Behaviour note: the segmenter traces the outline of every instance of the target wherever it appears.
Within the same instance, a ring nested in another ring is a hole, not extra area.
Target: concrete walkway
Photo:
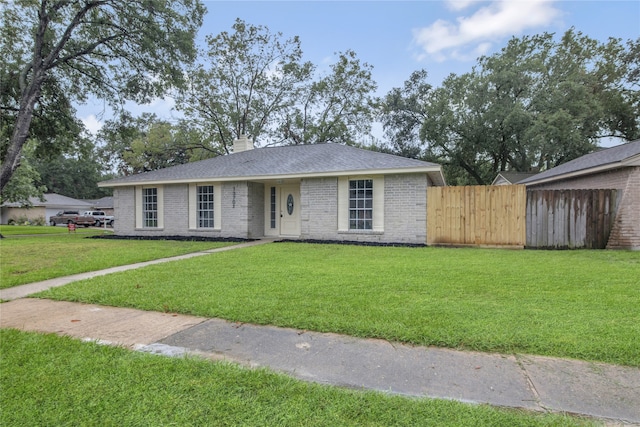
[[[608,425],[640,425],[640,369],[604,364],[526,355],[502,355],[403,345],[382,340],[362,339],[339,335],[236,323],[223,320],[94,305],[17,297],[32,291],[34,284],[29,287],[0,297],[14,300],[0,305],[0,327],[61,334],[168,356],[194,354],[213,359],[225,359],[253,367],[262,366],[305,380],[359,389],[369,389],[405,395],[451,399],[538,411],[558,411],[598,418]],[[105,271],[76,275],[74,280],[109,273]],[[70,278],[65,278],[48,286],[59,286],[71,282]],[[107,271],[112,272],[136,267],[128,266]],[[168,260],[159,260],[154,262],[137,264],[138,267]],[[170,259],[183,259],[196,254]],[[251,242],[243,246],[263,243]]]

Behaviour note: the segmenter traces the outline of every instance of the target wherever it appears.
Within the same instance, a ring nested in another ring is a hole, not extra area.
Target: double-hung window
[[[221,208],[222,204],[221,195],[223,187],[220,183],[214,182],[204,182],[202,183],[190,183],[188,193],[188,226],[190,230],[199,230],[208,232],[220,230],[222,214]]]
[[[146,228],[158,228],[158,192],[157,188],[142,188],[142,205],[143,227]]]
[[[197,210],[198,228],[214,228],[214,185],[205,185],[203,186],[197,186],[196,190],[197,198]]]
[[[349,180],[349,230],[373,230],[373,179]]]
[[[385,179],[383,175],[371,175],[369,176],[346,176],[338,178],[338,198],[337,202],[338,214],[338,232],[343,233],[384,233],[384,213],[385,209],[384,200]]]

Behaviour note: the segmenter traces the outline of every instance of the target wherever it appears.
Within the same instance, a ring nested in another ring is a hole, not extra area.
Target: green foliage
[[[40,227],[46,225],[46,221],[44,217],[41,216],[36,218],[31,218],[24,215],[16,217],[10,217],[8,221],[8,225],[21,226],[35,226]]]
[[[36,169],[32,166],[28,160],[23,159],[20,166],[15,172],[9,182],[5,187],[0,194],[0,204],[7,203],[19,203],[25,206],[31,206],[29,199],[32,197],[43,199],[47,187],[35,184],[39,181],[40,176]]]
[[[342,245],[315,245],[295,243],[274,243],[146,268],[75,283],[39,294],[40,297],[222,318],[235,321],[387,339],[392,341],[494,352],[534,354],[640,366],[640,312],[636,309],[640,304],[640,253],[619,251],[527,251],[472,249],[367,247]]]
[[[117,109],[126,99],[143,102],[164,94],[169,88],[181,85],[184,80],[183,65],[195,58],[194,38],[201,23],[205,9],[199,0],[150,0],[143,2],[120,0],[87,2],[31,0],[1,1],[0,5],[2,38],[0,38],[0,52],[3,58],[0,74],[2,126],[2,134],[9,138],[2,140],[2,164],[0,168],[0,192],[5,187],[20,164],[22,147],[30,137],[40,144],[36,151],[47,147],[48,140],[57,146],[65,136],[69,142],[79,134],[79,124],[70,105],[74,101],[84,101],[91,95],[104,99]]]
[[[112,169],[117,170],[119,174],[127,175],[164,168],[193,161],[201,160],[221,154],[211,143],[210,138],[204,135],[187,120],[182,120],[175,124],[159,119],[153,114],[145,114],[135,118],[128,113],[124,113],[116,119],[107,121],[98,133],[97,140],[99,146],[98,151],[100,159]]]
[[[201,128],[213,137],[215,145],[221,153],[228,153],[234,140],[244,134],[251,135],[257,143],[275,116],[292,104],[300,85],[309,78],[312,68],[311,64],[302,62],[302,51],[298,37],[282,40],[282,33],[271,33],[267,27],[250,25],[237,18],[233,26],[233,32],[223,32],[215,36],[207,36],[207,49],[203,57],[209,64],[200,65],[189,71],[190,88],[177,99],[178,107],[183,109],[188,117],[198,122]]]
[[[294,108],[289,111],[276,131],[276,136],[281,135],[283,141],[292,144],[307,144],[331,142],[352,145],[358,144],[360,136],[369,134],[376,104],[371,95],[378,88],[371,75],[372,67],[366,63],[361,63],[354,52],[349,50],[338,54],[338,61],[330,66],[331,72],[301,89],[299,100]]]
[[[177,105],[204,133],[212,136],[212,144],[221,153],[229,153],[234,139],[244,134],[251,136],[257,145],[288,144],[303,144],[323,142],[354,144],[360,136],[369,133],[375,103],[371,95],[377,87],[371,76],[371,65],[361,62],[353,51],[339,52],[337,61],[326,76],[315,78],[316,67],[312,63],[302,61],[301,41],[296,37],[284,40],[282,33],[272,33],[267,27],[250,25],[239,19],[233,24],[233,32],[223,32],[216,36],[207,36],[208,48],[204,55],[207,62],[189,71],[190,81],[189,89],[178,97]]]
[[[640,137],[640,96],[634,76],[638,66],[637,45],[630,41],[625,48],[621,40],[612,39],[603,44],[571,29],[556,41],[551,33],[512,39],[502,51],[492,56],[480,58],[474,70],[459,76],[451,74],[439,88],[433,89],[426,83],[426,72],[414,73],[403,89],[395,89],[383,100],[382,119],[387,133],[399,151],[415,137],[418,129],[425,159],[443,163],[449,184],[489,184],[499,171],[509,170],[525,172],[535,169],[548,169],[593,151],[601,138],[615,137],[630,140]]]
[[[0,366],[0,424],[5,426],[30,425],[135,425],[301,426],[390,426],[441,425],[568,426],[589,425],[580,419],[554,414],[532,413],[443,400],[415,399],[379,393],[350,390],[299,381],[264,369],[249,369],[236,365],[193,358],[168,358],[51,335],[20,332],[15,330],[0,330],[1,353]]]
[[[41,156],[29,155],[29,160],[38,172],[39,177],[33,181],[46,188],[48,193],[55,193],[78,199],[98,199],[112,194],[112,189],[98,188],[97,183],[111,177],[101,173],[103,167],[94,151],[94,144],[88,138],[78,138],[75,144],[76,149],[71,155],[57,154],[59,155]]]

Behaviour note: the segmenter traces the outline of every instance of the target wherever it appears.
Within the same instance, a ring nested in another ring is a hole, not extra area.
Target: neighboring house
[[[429,185],[445,186],[441,165],[337,144],[301,145],[254,149],[251,140],[242,138],[234,143],[233,154],[103,182],[99,186],[114,188],[114,206],[117,219],[115,232],[120,235],[152,236],[177,235],[231,238],[259,238],[265,236],[297,239],[426,244],[426,190]]]
[[[32,206],[26,207],[18,203],[5,203],[0,208],[0,224],[7,224],[11,219],[16,220],[20,218],[25,218],[33,220],[44,218],[45,224],[49,224],[49,218],[55,215],[62,210],[75,210],[82,211],[91,209],[91,204],[86,202],[61,195],[53,193],[44,194],[44,202],[35,197],[28,199]]]
[[[517,184],[521,181],[537,174],[537,172],[522,172],[500,171],[491,184],[492,185],[508,185]]]
[[[84,200],[91,205],[91,209],[95,210],[104,211],[106,215],[114,215],[113,200],[113,196],[105,196],[100,199],[96,200]]]
[[[619,194],[616,218],[608,241],[607,248],[624,248],[640,250],[640,139],[628,143],[595,152],[578,158],[519,182],[530,189],[617,189]]]

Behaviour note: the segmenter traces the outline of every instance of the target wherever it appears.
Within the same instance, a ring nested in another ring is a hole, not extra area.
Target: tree
[[[427,81],[428,74],[426,70],[420,70],[412,73],[408,80],[404,84],[404,88],[393,88],[380,102],[379,118],[385,131],[385,136],[391,145],[390,152],[409,158],[418,158],[422,151],[419,132],[422,123],[426,118],[426,107],[433,88]]]
[[[272,34],[267,27],[250,25],[239,19],[233,24],[233,33],[223,32],[216,36],[207,36],[208,49],[204,55],[209,64],[196,66],[188,73],[190,77],[188,90],[177,97],[178,108],[183,110],[187,116],[199,123],[203,130],[213,136],[214,142],[221,152],[228,153],[234,139],[244,134],[253,136],[254,141],[258,141],[278,111],[290,107],[294,102],[299,85],[308,79],[312,68],[311,64],[301,62],[302,54],[298,37],[282,40],[282,33]]]
[[[32,156],[27,156],[21,163],[0,195],[0,204],[7,203],[18,203],[24,206],[31,206],[30,198],[35,197],[44,202],[44,194],[47,190],[46,186],[42,185],[38,183],[40,176],[37,170],[28,159]],[[25,148],[25,152],[33,152],[33,144],[26,143]]]
[[[103,166],[95,153],[93,142],[86,136],[79,140],[78,147],[74,155],[62,154],[47,156],[25,156],[38,172],[38,177],[33,181],[41,186],[46,188],[48,193],[55,193],[78,199],[97,199],[112,194],[112,189],[98,188],[97,183],[111,178],[110,174],[103,174]]]
[[[459,76],[451,75],[436,90],[417,92],[427,83],[423,80],[411,83],[409,92],[398,95],[400,99],[396,104],[387,101],[383,115],[386,131],[412,135],[419,126],[420,141],[424,144],[426,158],[444,164],[448,182],[462,184],[487,184],[502,170],[526,171],[553,167],[594,150],[601,138],[616,137],[630,140],[639,137],[638,91],[629,77],[633,60],[623,61],[631,55],[620,40],[612,39],[602,44],[570,29],[557,41],[549,34],[513,39],[501,52],[489,57],[482,57],[472,71]],[[404,117],[418,117],[420,120],[391,120],[405,109]]]
[[[301,44],[298,37],[283,39],[282,33],[271,33],[267,27],[250,25],[239,19],[233,25],[233,33],[223,32],[216,36],[207,37],[208,48],[205,54],[207,64],[194,67],[189,73],[189,89],[177,97],[178,107],[202,129],[202,133],[212,135],[213,144],[220,152],[229,153],[233,140],[244,134],[251,136],[257,145],[293,144],[327,142],[353,143],[358,134],[368,133],[372,119],[373,100],[371,95],[377,87],[371,78],[371,66],[359,61],[352,50],[338,54],[338,60],[326,76],[315,78],[316,67],[309,62],[303,62]]]
[[[2,79],[8,79],[1,84],[14,88],[15,95],[8,104],[2,96],[2,122],[10,129],[8,141],[3,141],[2,162],[0,169],[0,193],[20,164],[22,148],[32,134],[32,124],[39,107],[44,117],[56,113],[44,104],[49,86],[55,88],[52,93],[64,95],[66,101],[85,101],[90,94],[106,100],[116,107],[125,99],[143,102],[164,94],[169,87],[180,85],[183,80],[182,66],[195,58],[194,37],[202,22],[204,8],[199,0],[149,0],[142,2],[123,0],[85,0],[81,1],[59,0],[0,0],[1,26],[3,36],[0,40],[0,50],[3,54]]]
[[[371,76],[372,67],[366,63],[361,63],[354,51],[349,50],[343,53],[338,53],[338,61],[330,66],[331,72],[302,88],[296,107],[287,111],[287,115],[280,126],[283,142],[298,144],[308,144],[330,142],[352,145],[356,144],[358,136],[370,133],[375,107],[375,101],[371,95],[378,88]]]
[[[116,119],[107,121],[96,136],[99,156],[108,169],[122,175],[128,175],[162,168],[208,158],[223,154],[212,145],[210,139],[201,134],[200,129],[193,127],[187,120],[182,120],[175,124],[159,119],[153,114],[144,114],[135,118],[128,113],[124,113]]]

